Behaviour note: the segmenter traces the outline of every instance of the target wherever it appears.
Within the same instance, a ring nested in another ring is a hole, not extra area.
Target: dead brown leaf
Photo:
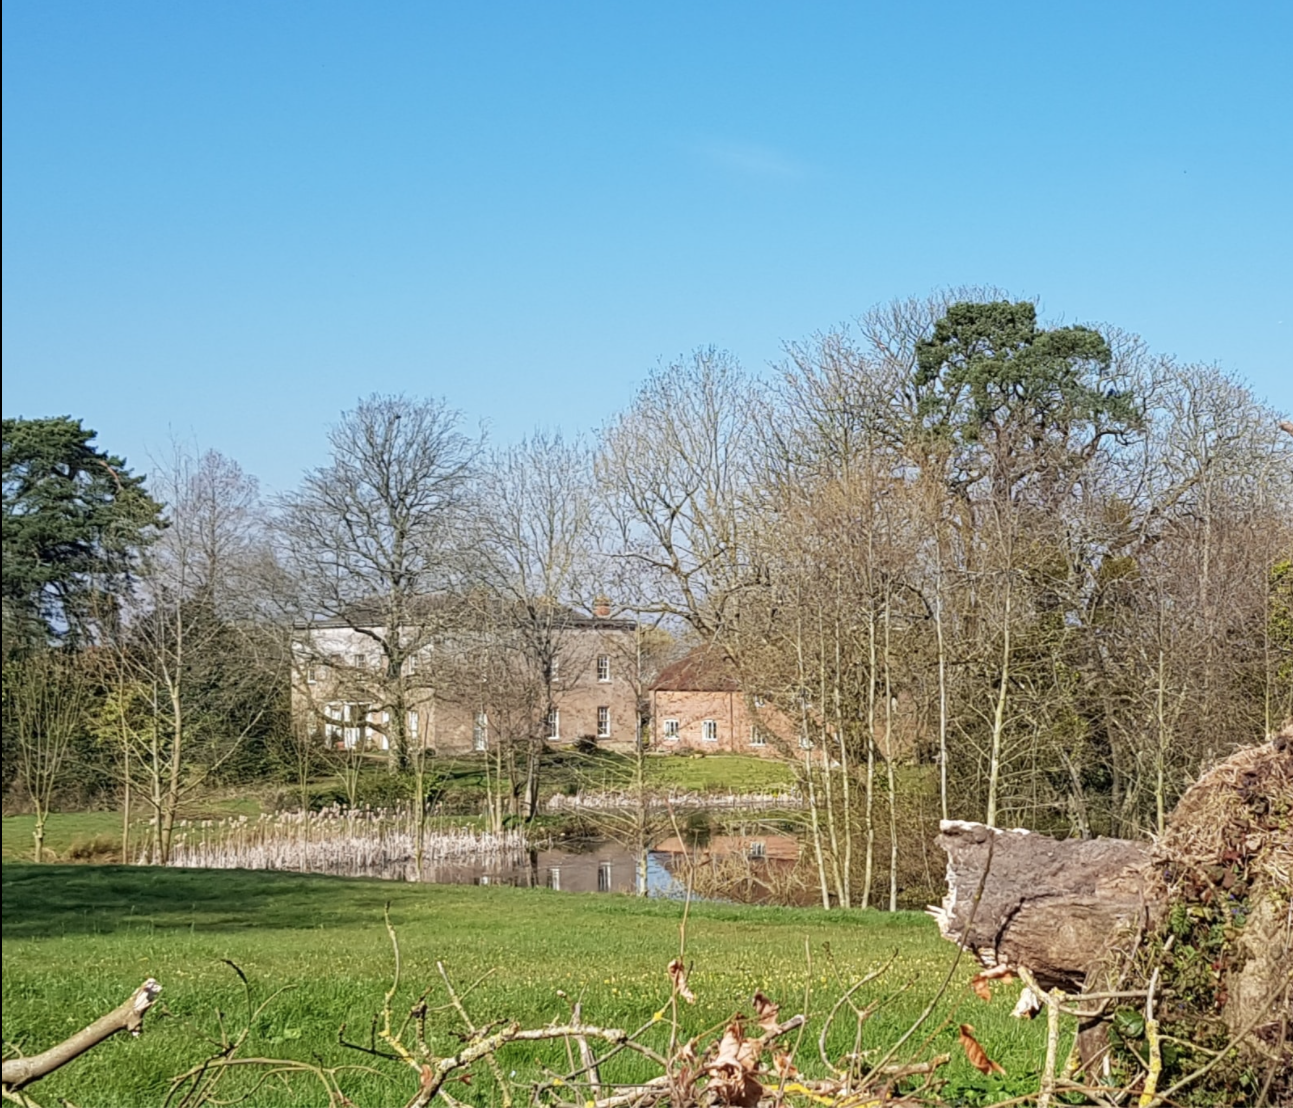
[[[719,1044],[715,1058],[704,1067],[709,1079],[707,1087],[721,1103],[746,1108],[754,1108],[763,1094],[762,1086],[755,1076],[762,1047],[760,1042],[746,1038],[739,1016],[729,1024]]]
[[[759,991],[753,997],[755,1012],[761,1027],[766,1031],[771,1032],[779,1029],[778,1015],[780,1007]]]
[[[980,972],[971,979],[970,985],[974,992],[985,1002],[991,1000],[991,989],[990,982],[997,980],[1004,984],[1015,980],[1015,974],[1011,967],[1004,963]]]
[[[983,1048],[974,1037],[974,1029],[972,1025],[962,1023],[959,1027],[959,1034],[960,1042],[970,1063],[985,1074],[1006,1074],[1004,1068],[998,1063],[989,1058]]]
[[[795,1078],[799,1072],[793,1063],[791,1053],[783,1051],[774,1051],[773,1056],[773,1065],[779,1081],[786,1081]]]
[[[687,980],[687,970],[681,959],[675,958],[669,963],[668,970],[672,980],[675,991],[689,1003],[694,1004],[696,1000],[695,996],[688,987]]]

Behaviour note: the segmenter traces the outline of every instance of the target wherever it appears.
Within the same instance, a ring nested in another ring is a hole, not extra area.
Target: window
[[[599,706],[597,709],[597,738],[608,738],[611,734],[610,710],[609,706]]]
[[[407,735],[410,741],[420,746],[419,737],[419,715],[417,710],[409,710],[407,714]]]
[[[560,739],[560,728],[559,709],[553,708],[547,713],[547,726],[548,738],[553,739]]]
[[[314,665],[306,665],[306,683],[312,685],[318,682],[318,667]]]
[[[704,720],[702,723],[702,740],[710,742],[716,742],[718,738],[718,733],[717,722],[714,720]]]
[[[559,681],[559,658],[555,656],[550,659],[550,666],[549,670],[551,683]]]
[[[764,697],[757,695],[753,697],[753,703],[755,708],[760,709],[764,707],[766,703]]]
[[[419,667],[419,660],[417,655],[412,655],[407,658],[405,665],[405,671],[408,676],[413,677],[417,676]]]
[[[340,710],[334,718],[341,725],[338,729],[344,749],[351,750],[365,748],[368,738],[368,723],[369,705],[357,703],[345,703],[338,705],[329,705],[330,709],[335,708]],[[333,716],[331,710],[328,715]]]
[[[766,745],[766,737],[756,724],[752,724],[750,728],[750,736],[749,741],[751,746],[762,746]]]
[[[330,703],[325,706],[324,713],[324,732],[325,740],[329,746],[334,749],[344,741],[343,723],[344,719],[345,705],[340,703]]]
[[[597,678],[599,682],[609,682],[611,678],[610,656],[606,654],[598,655],[596,664],[597,670]]]
[[[352,666],[357,669],[364,669],[368,667],[368,655],[361,653],[355,653],[352,658]]]
[[[476,713],[473,726],[473,751],[482,752],[488,750],[488,720],[487,715],[484,711]]]
[[[750,841],[748,853],[749,858],[754,859],[762,859],[766,858],[766,841]]]
[[[662,721],[662,732],[664,740],[675,741],[679,740],[679,721],[676,719],[666,719]]]

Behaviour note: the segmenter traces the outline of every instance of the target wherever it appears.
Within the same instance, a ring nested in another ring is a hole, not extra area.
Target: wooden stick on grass
[[[16,1091],[53,1072],[119,1031],[127,1031],[136,1036],[141,1033],[144,1015],[160,994],[161,986],[150,977],[120,1006],[82,1029],[62,1042],[35,1056],[10,1059],[3,1062],[1,1079],[5,1093]]]

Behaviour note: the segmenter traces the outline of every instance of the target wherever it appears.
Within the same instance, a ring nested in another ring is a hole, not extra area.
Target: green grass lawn
[[[121,841],[121,814],[109,811],[94,811],[75,813],[52,813],[47,820],[45,830],[45,848],[53,857],[64,859],[75,848],[104,847],[102,854],[111,850],[119,853]],[[33,816],[8,816],[0,820],[3,861],[31,861],[34,844],[32,835],[35,821]]]
[[[649,757],[646,764],[648,784],[658,788],[673,788],[703,792],[731,792],[738,793],[787,791],[793,786],[795,778],[793,767],[785,762],[743,755],[707,755],[703,756],[660,755]]]
[[[118,1004],[150,974],[162,982],[165,1009],[138,1041],[120,1035],[29,1090],[40,1104],[159,1105],[172,1075],[203,1059],[218,1033],[217,1010],[234,1029],[244,1017],[241,986],[224,958],[239,964],[259,997],[290,986],[256,1022],[245,1055],[318,1059],[328,1065],[371,1065],[380,1073],[348,1073],[341,1083],[356,1106],[402,1103],[415,1091],[411,1070],[341,1048],[336,1040],[343,1021],[351,1038],[364,1042],[390,980],[391,953],[381,916],[386,900],[402,946],[403,977],[395,1008],[401,1014],[430,986],[429,1040],[440,1053],[454,1050],[459,1028],[434,967],[439,959],[463,987],[485,977],[465,1002],[477,1022],[514,1018],[534,1027],[568,1016],[570,1000],[581,998],[586,1021],[631,1029],[651,1019],[669,997],[666,963],[678,952],[680,903],[494,887],[424,886],[276,873],[7,864],[3,870],[3,1037],[26,1054],[43,1049]],[[736,1011],[748,1012],[756,988],[782,1003],[782,1018],[806,1007],[810,1023],[797,1059],[806,1074],[821,1073],[815,1042],[826,1014],[844,989],[897,951],[889,973],[855,994],[859,1004],[891,997],[863,1028],[862,1050],[883,1050],[935,992],[955,952],[919,914],[845,913],[705,904],[692,906],[686,942],[698,1004],[681,1008],[682,1031],[688,1036],[719,1026]],[[928,1030],[924,1054],[952,1051],[950,1098],[971,1105],[1034,1089],[1045,1028],[1008,1018],[1015,988],[1001,989],[989,1005],[972,996],[966,985],[975,968],[964,959]],[[973,1022],[987,1051],[1007,1068],[1009,1077],[985,1078],[966,1063],[956,1043],[956,1023]],[[568,1068],[563,1047],[551,1043],[540,1050],[513,1045],[500,1055],[505,1068],[533,1075],[537,1059],[561,1072]],[[258,1105],[320,1104],[318,1087],[264,1085],[251,1101]],[[492,1079],[485,1065],[476,1065],[472,1085],[454,1084],[453,1096],[472,1103],[492,1102]],[[652,1072],[630,1056],[620,1056],[603,1075],[610,1080],[641,1080]],[[836,1021],[828,1052],[836,1058],[854,1048],[852,1019]],[[646,1041],[664,1046],[668,1020],[649,1030]]]

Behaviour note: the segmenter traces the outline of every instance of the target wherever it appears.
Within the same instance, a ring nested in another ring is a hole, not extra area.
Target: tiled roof
[[[680,660],[664,668],[650,687],[656,691],[682,691],[735,692],[740,691],[740,683],[729,661],[717,647],[699,647]]]

